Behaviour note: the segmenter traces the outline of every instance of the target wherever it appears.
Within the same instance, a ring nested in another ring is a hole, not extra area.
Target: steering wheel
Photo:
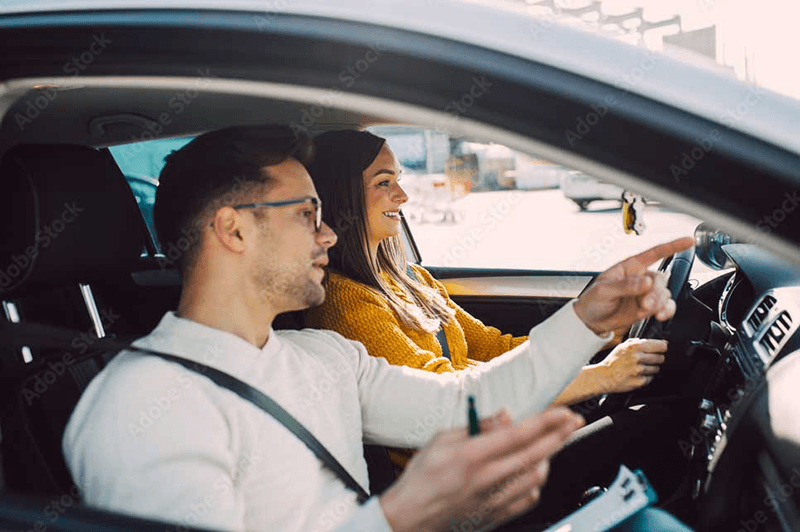
[[[693,247],[662,260],[657,271],[662,272],[670,271],[666,286],[677,306],[686,295],[689,286],[688,281],[695,256],[695,248]],[[662,339],[666,337],[670,321],[664,322],[657,321],[653,315],[636,323],[632,326],[628,338],[651,338]]]
[[[676,306],[680,306],[683,299],[687,296],[689,288],[688,282],[695,256],[695,249],[693,247],[663,259],[658,268],[659,272],[668,272],[667,287]],[[627,338],[640,338],[663,339],[667,337],[671,320],[660,322],[653,315],[636,323],[632,326]],[[610,394],[604,394],[601,399],[603,411],[609,413],[627,407],[634,394],[643,388],[637,389],[625,392]]]

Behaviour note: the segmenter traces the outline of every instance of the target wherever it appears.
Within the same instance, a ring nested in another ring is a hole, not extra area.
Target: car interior
[[[399,100],[433,97],[407,81],[397,83],[398,108],[371,95],[343,95],[317,117],[314,110],[317,93],[297,94],[297,87],[228,79],[196,74],[198,62],[172,70],[177,77],[100,77],[50,81],[40,79],[7,86],[5,115],[0,130],[0,182],[4,186],[0,285],[4,318],[0,333],[0,430],[2,434],[0,525],[30,526],[52,500],[70,501],[53,511],[65,516],[52,529],[77,530],[91,522],[105,530],[155,530],[159,524],[80,508],[61,453],[61,434],[81,392],[115,353],[102,348],[101,337],[129,342],[151,331],[164,313],[177,307],[181,277],[157,245],[131,188],[107,147],[155,139],[186,137],[230,125],[282,123],[314,131],[410,123],[435,126],[435,117]],[[698,406],[680,442],[687,458],[683,484],[674,493],[661,495],[659,504],[698,530],[736,530],[752,522],[769,531],[800,529],[800,407],[796,391],[800,378],[800,268],[791,260],[751,244],[733,242],[710,229],[697,235],[707,246],[664,263],[679,312],[664,328],[655,322],[638,324],[630,335],[669,338],[675,352],[656,381],[640,393],[608,398],[605,406],[581,405],[588,416],[672,392],[693,398]],[[597,272],[536,271],[433,267],[431,272],[451,286],[472,287],[452,294],[453,299],[482,321],[514,334],[523,334],[579,293]],[[710,180],[678,184],[690,207],[705,203],[712,209],[729,209],[734,192],[718,175],[755,180],[778,191],[790,190],[786,165],[797,157],[752,138],[746,146],[758,154],[744,161],[723,148],[708,157],[717,170],[708,172]],[[586,160],[607,164],[616,148],[623,156],[616,169],[650,177],[670,159],[646,143],[659,141],[676,150],[690,141],[642,125],[624,134],[629,143],[617,145],[625,117],[598,133],[597,143],[580,153],[583,171],[590,169]],[[547,151],[546,144],[561,133],[559,122],[549,122],[544,110],[529,110],[519,103],[521,120],[529,120],[530,143],[520,140],[522,126],[514,125],[509,106],[490,110],[507,117],[506,129],[459,123],[453,129],[512,144],[567,164],[570,156]],[[12,327],[15,323],[61,327],[59,342],[27,345]],[[372,490],[379,493],[393,478],[382,449],[367,449]],[[721,261],[726,270],[707,284],[691,286],[689,276],[693,260]],[[21,126],[15,118],[36,101],[47,102],[34,119]],[[302,313],[279,316],[274,328],[302,328]],[[303,79],[290,64],[276,60],[274,64],[284,81]],[[751,211],[741,213],[743,224],[757,220],[768,200],[755,199]],[[419,263],[420,255],[406,226],[405,241],[408,259]],[[652,197],[679,205],[681,200],[656,186]],[[329,53],[359,58],[364,44]],[[775,235],[788,238],[796,230],[788,224],[777,229]],[[323,60],[311,59],[306,72],[325,68]],[[567,290],[535,290],[543,281],[549,286],[570,286]],[[179,93],[186,97],[182,108],[168,105]],[[466,77],[466,68],[442,74]],[[671,177],[652,178],[665,188]],[[559,98],[542,92],[543,102]],[[32,66],[19,66],[20,78]],[[366,88],[378,95],[385,87]],[[68,341],[73,349],[56,348]]]
[[[73,358],[57,349],[4,346],[1,369],[14,385],[4,389],[3,454],[5,489],[16,492],[46,494],[69,492],[72,483],[60,453],[60,437],[73,407],[86,385],[114,353],[91,348],[94,338],[110,336],[127,342],[148,333],[166,311],[177,307],[180,277],[156,247],[129,185],[109,152],[88,134],[64,144],[43,121],[38,127],[45,143],[20,142],[5,152],[0,163],[0,174],[10,194],[4,195],[5,245],[18,255],[17,270],[6,270],[9,279],[2,298],[7,321],[56,325],[85,333],[73,341]],[[669,368],[663,381],[649,390],[655,396],[674,385],[667,375],[691,375],[691,384],[684,384],[685,390],[708,391],[709,381],[725,381],[725,386],[745,386],[733,376],[731,352],[721,369],[716,351],[731,339],[716,328],[718,346],[693,340],[704,329],[683,325],[683,346],[696,352],[694,359],[686,356]],[[476,316],[508,331],[523,335],[533,320],[542,320],[569,299],[566,294],[559,298],[464,295],[453,294],[457,301]],[[736,301],[726,307],[731,323],[742,319],[758,288],[746,286],[754,282],[728,273],[688,295],[685,277],[676,284],[679,305],[685,309],[692,302],[694,309],[676,317],[686,323],[713,322],[720,296],[739,286]],[[205,94],[186,118],[197,129],[179,132],[192,134],[235,123],[256,123],[252,116],[268,116],[275,121],[288,121],[295,111],[290,104],[249,99],[241,102],[227,95],[228,113],[218,118],[205,116]],[[730,412],[718,408],[731,400],[724,394],[720,397],[697,397],[707,401],[701,422],[704,432],[687,436],[687,453],[714,454],[705,441],[713,427],[725,423]],[[148,101],[158,110],[158,90],[136,95],[142,103],[136,113],[118,114],[106,123],[105,132],[117,131],[117,137],[104,143],[124,140],[134,130],[128,116],[153,115],[146,107]],[[97,104],[103,100],[97,91],[75,91],[54,103],[53,116],[75,109],[85,109],[86,97]],[[391,482],[391,471],[380,454],[370,449],[373,491]],[[329,127],[364,127],[373,123],[368,117],[341,114]],[[769,454],[770,446],[782,447],[779,439],[767,443],[755,467],[780,475]],[[280,316],[276,328],[301,328],[302,314]],[[438,272],[443,278],[469,275],[480,280],[482,272],[453,268]],[[43,243],[31,267],[25,267],[24,251],[38,239]],[[770,417],[769,402],[763,397],[749,408]],[[65,212],[75,219],[47,229],[41,222],[65,218]],[[492,277],[519,276],[519,271],[491,271]],[[791,516],[796,508],[787,499],[781,509]],[[66,121],[81,120],[91,132],[91,120],[73,116]],[[742,485],[744,478],[733,478],[722,486]],[[220,96],[209,96],[209,107],[219,105]],[[796,294],[779,298],[783,304],[797,300]],[[730,468],[730,475],[744,475],[744,468]],[[109,90],[104,98],[116,100],[120,96]],[[687,482],[703,477],[696,473],[686,475]],[[777,351],[789,352],[797,339]],[[759,372],[757,356],[752,367],[754,377]],[[46,245],[42,239],[63,232]],[[791,279],[797,273],[786,270],[781,274]],[[686,486],[681,490],[698,491],[700,486]],[[29,140],[36,139],[37,130],[30,129]],[[766,423],[754,415],[751,423]],[[689,498],[683,491],[674,500]],[[731,452],[724,455],[726,461],[733,461]],[[787,375],[774,384],[787,383]],[[593,405],[584,405],[591,416]]]

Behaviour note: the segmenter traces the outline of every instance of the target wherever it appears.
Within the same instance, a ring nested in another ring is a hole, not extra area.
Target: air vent
[[[774,297],[770,295],[766,295],[756,308],[748,319],[748,321],[753,331],[756,331],[762,323],[769,311],[774,305],[776,301]]]
[[[777,354],[791,327],[792,320],[787,311],[783,311],[765,333],[759,343],[771,357]]]

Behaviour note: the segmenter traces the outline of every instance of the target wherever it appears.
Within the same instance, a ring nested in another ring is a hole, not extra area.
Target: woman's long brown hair
[[[385,139],[364,131],[341,130],[323,133],[314,139],[316,155],[308,168],[322,202],[324,221],[337,233],[338,243],[329,250],[330,268],[346,277],[370,287],[385,298],[404,326],[420,331],[433,333],[453,318],[454,312],[437,291],[414,280],[407,273],[407,264],[399,237],[391,237],[379,242],[376,257],[369,257],[368,226],[363,179],[363,171],[371,164],[385,143]],[[414,304],[410,304],[397,295],[380,273],[385,274],[407,292]]]

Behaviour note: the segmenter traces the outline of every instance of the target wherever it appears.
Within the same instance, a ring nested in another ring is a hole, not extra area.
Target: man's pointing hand
[[[660,260],[691,247],[694,243],[693,237],[685,237],[656,246],[616,264],[598,276],[590,287],[579,297],[574,306],[575,311],[588,327],[598,334],[629,327],[639,320],[652,316],[661,321],[669,320],[675,313],[676,305],[666,287],[666,277],[661,273],[648,271],[648,267]]]

